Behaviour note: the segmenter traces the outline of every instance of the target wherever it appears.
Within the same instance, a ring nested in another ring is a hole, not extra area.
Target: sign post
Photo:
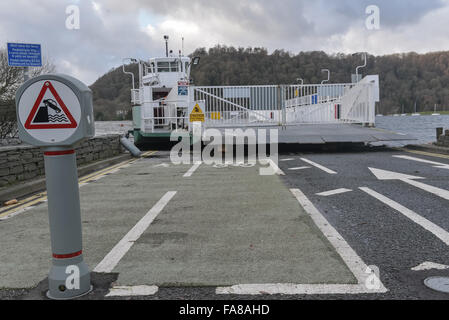
[[[44,154],[50,231],[53,256],[52,265],[49,275],[49,289],[47,296],[52,299],[71,299],[89,293],[92,289],[89,269],[83,259],[82,244],[82,233],[78,179],[74,145],[88,137],[93,137],[95,133],[92,102],[92,94],[89,88],[78,80],[69,76],[48,74],[36,77],[23,84],[16,93],[16,101],[19,136],[21,140],[32,145],[42,147]]]

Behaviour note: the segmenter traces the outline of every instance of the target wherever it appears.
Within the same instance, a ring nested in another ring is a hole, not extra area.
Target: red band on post
[[[54,151],[44,152],[44,155],[47,156],[58,156],[63,155],[74,154],[75,152],[75,150],[68,150],[64,151]]]
[[[53,258],[60,259],[68,259],[76,257],[81,255],[82,254],[82,250],[71,254],[53,254]]]

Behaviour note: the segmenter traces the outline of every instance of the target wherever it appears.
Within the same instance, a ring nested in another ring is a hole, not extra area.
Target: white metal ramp
[[[375,102],[379,101],[378,76],[368,76],[358,83],[350,84],[295,85],[235,86],[193,87],[193,101],[205,101],[205,127],[248,126],[279,125],[300,124],[355,123],[375,125]]]

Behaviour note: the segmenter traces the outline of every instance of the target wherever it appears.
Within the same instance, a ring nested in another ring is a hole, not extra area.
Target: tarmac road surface
[[[84,258],[91,269],[94,291],[83,299],[296,299],[448,299],[449,295],[430,290],[422,284],[425,278],[431,276],[449,275],[449,178],[449,156],[426,155],[385,149],[377,152],[317,153],[293,153],[280,155],[278,165],[280,169],[276,175],[264,176],[259,174],[260,163],[254,166],[212,166],[204,164],[174,165],[170,161],[168,152],[157,152],[139,160],[118,165],[83,180],[80,188],[83,226]],[[37,198],[31,204],[0,211],[0,299],[45,299],[51,254],[45,197]]]

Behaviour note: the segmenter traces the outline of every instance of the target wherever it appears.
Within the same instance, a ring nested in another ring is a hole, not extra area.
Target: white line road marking
[[[393,157],[401,159],[414,161],[418,162],[425,163],[433,165],[433,167],[437,168],[448,169],[449,169],[449,165],[447,164],[442,163],[428,160],[414,157],[409,156],[397,155],[393,156]]]
[[[421,177],[404,174],[373,168],[369,168],[372,173],[380,180],[399,180],[416,187],[428,192],[436,195],[449,201],[449,191],[444,189],[425,184],[421,182],[416,181],[416,179],[425,179]]]
[[[349,294],[372,293],[384,293],[388,291],[377,277],[371,273],[367,273],[368,266],[362,260],[343,238],[329,223],[304,194],[298,189],[291,189],[291,191],[303,208],[311,217],[317,226],[336,250],[358,281],[358,284],[241,284],[229,287],[219,287],[215,290],[217,294],[259,295],[262,294],[288,294],[292,295],[307,294]],[[377,289],[369,290],[366,285],[369,276],[376,277],[379,285]]]
[[[164,208],[177,192],[175,191],[170,191],[165,194],[153,207],[118,243],[94,269],[94,272],[103,273],[107,273],[111,272],[123,257],[129,250],[132,246],[140,237]]]
[[[431,262],[425,262],[411,269],[413,271],[422,271],[435,269],[436,270],[444,270],[449,269],[449,266],[435,263]]]
[[[263,159],[259,161],[260,163],[260,164],[264,165],[268,164],[271,168],[273,171],[272,173],[277,175],[284,176],[285,176],[285,174],[272,159]]]
[[[301,158],[301,160],[321,170],[327,173],[332,174],[336,174],[338,173],[325,167],[312,161],[305,158]]]
[[[188,173],[185,173],[183,177],[191,177],[195,171],[199,168],[202,163],[203,162],[197,162],[186,172]]]
[[[319,193],[315,193],[317,194],[315,195],[322,196],[326,197],[334,195],[341,194],[353,191],[354,190],[343,188],[339,189],[323,192]]]
[[[355,294],[378,293],[384,293],[388,291],[381,283],[381,290],[368,290],[365,285],[359,284],[291,284],[287,283],[285,284],[242,284],[229,287],[216,287],[216,294],[229,295],[227,294],[240,295],[280,295],[278,294],[287,295],[313,295],[336,294]]]
[[[292,161],[296,159],[293,158],[290,158],[286,159],[281,159],[280,161],[284,162],[288,161]]]
[[[127,296],[147,296],[156,294],[158,291],[158,287],[156,286],[150,286],[142,285],[140,286],[116,286],[112,287],[106,297]]]
[[[270,165],[276,173],[278,175],[286,176],[285,175],[285,174],[272,159],[270,159],[268,160]]]
[[[308,169],[312,168],[308,166],[304,166],[302,167],[289,168],[288,170],[295,171]]]
[[[312,218],[314,222],[323,233],[339,254],[357,279],[359,283],[364,285],[365,282],[367,266],[357,254],[337,231],[331,225],[306,196],[298,189],[291,189],[291,191],[303,208]]]
[[[449,245],[449,233],[443,229],[432,222],[419,215],[415,212],[390,199],[379,193],[369,188],[365,187],[361,187],[360,189],[373,197],[399,212],[414,222],[419,225],[433,234],[441,240],[447,245]]]
[[[166,163],[162,163],[160,164],[152,166],[155,168],[158,167],[162,167],[166,168],[170,167],[170,165]]]

